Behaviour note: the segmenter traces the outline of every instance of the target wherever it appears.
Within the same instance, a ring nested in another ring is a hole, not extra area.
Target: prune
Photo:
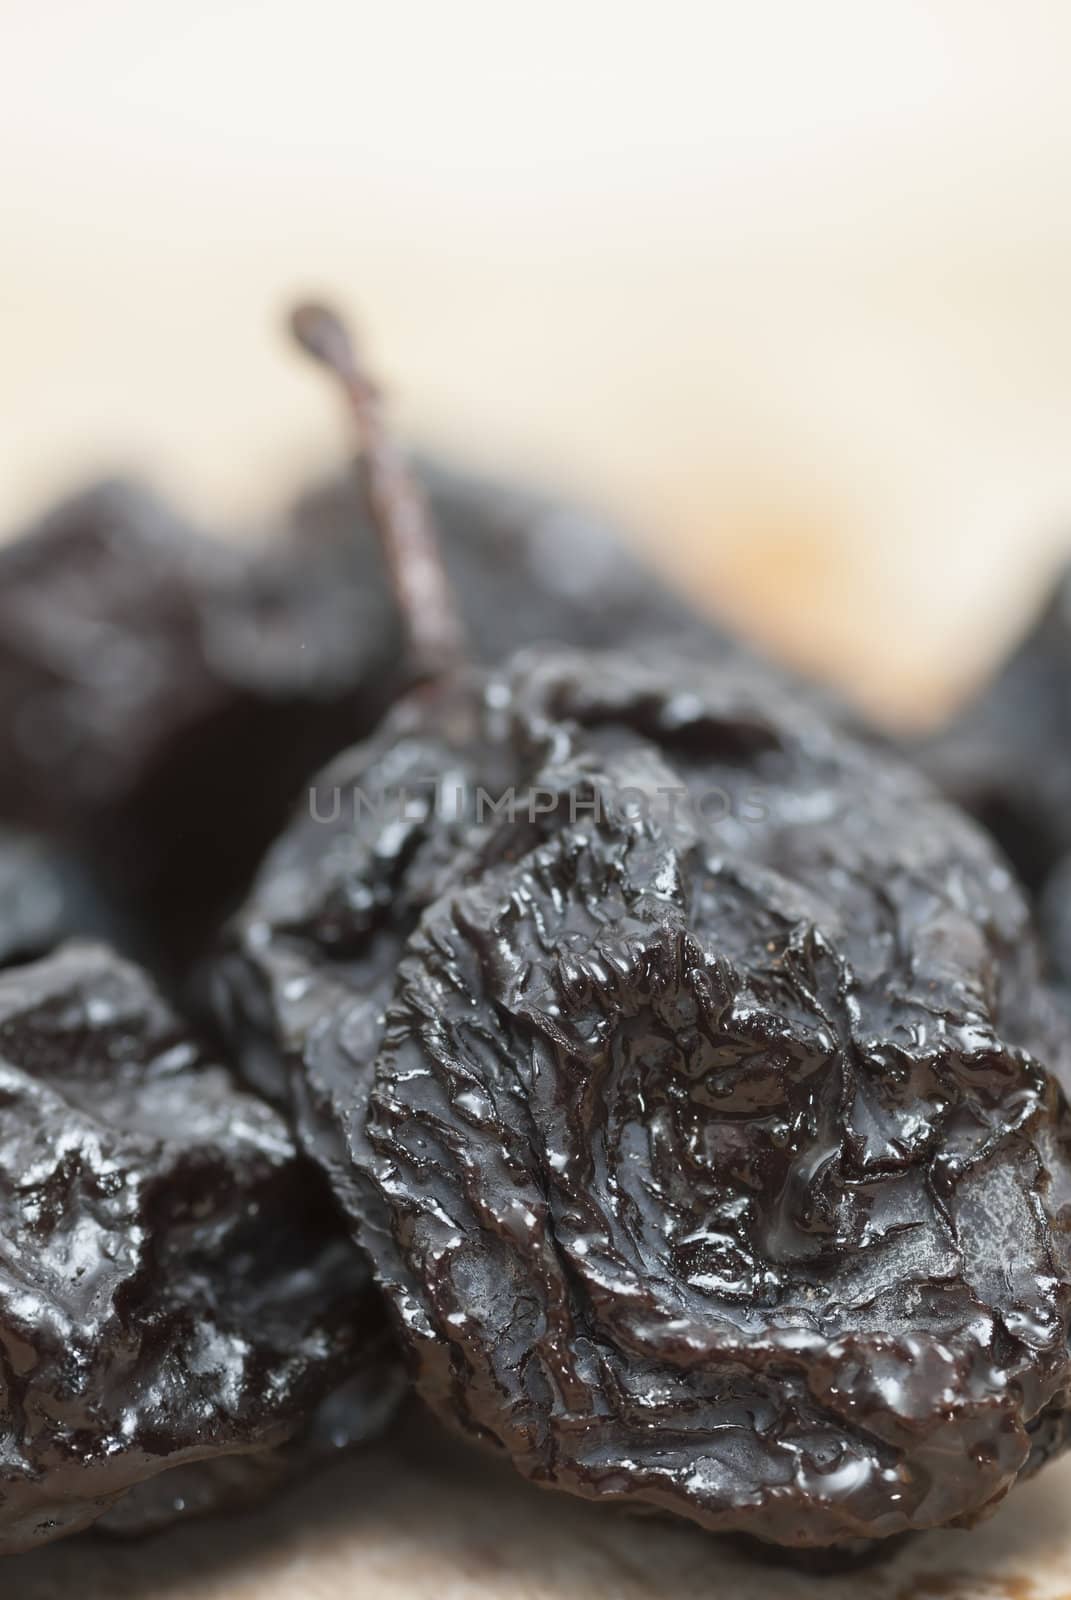
[[[0,975],[0,1363],[6,1434],[0,1473],[0,1551],[9,1554],[75,1531],[101,1518],[117,1531],[141,1531],[183,1512],[229,1502],[285,1462],[285,1451],[312,1449],[317,1432],[337,1424],[353,1435],[381,1423],[398,1388],[380,1301],[318,1174],[299,1156],[278,1114],[246,1092],[187,1035],[140,971],[100,945],[80,944]]]
[[[373,727],[404,684],[400,621],[357,485],[338,480],[304,496],[271,537],[226,544],[196,533],[136,485],[104,484],[66,503],[0,552],[0,817],[42,828],[81,851],[134,919],[139,915],[167,961],[183,966],[243,887],[311,771]],[[448,553],[477,646],[488,659],[545,635],[570,640],[691,635],[706,648],[725,647],[725,635],[668,592],[597,519],[545,500],[428,467],[428,482],[448,531]]]
[[[1071,853],[1058,864],[1049,876],[1040,899],[1038,920],[1050,974],[1055,982],[1071,994]]]
[[[944,791],[978,817],[997,838],[1027,885],[1036,891],[1059,859],[1071,849],[1071,575],[1069,568],[1054,588],[1035,623],[1009,659],[969,705],[946,726],[912,752]]]
[[[59,850],[41,836],[22,830],[0,826],[0,968],[45,955],[64,939],[76,935],[116,938],[121,931],[115,916],[102,899],[79,861]]]
[[[254,1082],[289,1100],[303,1146],[326,1171],[393,1306],[420,1392],[439,1414],[503,1451],[528,1478],[585,1496],[678,1513],[708,1527],[791,1546],[845,1546],[979,1517],[1064,1443],[1071,1381],[1071,1115],[1054,1073],[1068,1073],[1020,891],[985,837],[903,762],[850,738],[797,691],[751,662],[708,663],[633,653],[533,652],[480,679],[447,658],[372,740],[331,765],[264,865],[215,970],[216,1003]],[[414,658],[435,660],[414,616]],[[354,357],[327,357],[359,389]]]
[[[855,746],[753,672],[563,654],[489,681],[479,737],[393,729],[325,774],[317,804],[329,815],[335,792],[376,797],[435,772],[468,796],[516,788],[516,814],[446,821],[430,801],[405,821],[364,806],[329,825],[301,816],[266,864],[218,980],[254,1074],[288,1078],[303,1140],[330,1174],[395,1305],[425,1398],[474,1434],[498,1441],[527,1476],[586,1495],[644,1502],[787,1544],[829,1544],[969,1519],[990,1507],[1035,1460],[1034,1442],[1067,1402],[1071,1120],[1035,1036],[1036,960],[1020,895],[983,840],[907,769]],[[642,816],[614,814],[624,791]]]
[[[111,894],[150,925],[150,933],[182,955],[192,948],[257,858],[305,773],[382,706],[380,686],[363,682],[376,615],[365,608],[360,593],[307,574],[292,545],[266,549],[230,547],[190,532],[142,490],[106,484],[66,504],[0,556],[0,815],[33,823],[82,853]]]
[[[699,654],[744,649],[744,645],[716,620],[698,613],[633,554],[623,533],[595,512],[520,485],[469,475],[433,458],[417,457],[412,468],[426,495],[441,536],[443,562],[464,623],[469,654],[486,663],[496,663],[526,645],[549,642],[605,648],[659,639],[692,645]],[[332,555],[339,565],[338,581],[375,598],[376,612],[394,629],[383,650],[383,661],[398,667],[401,648],[400,622],[358,479],[349,471],[307,489],[288,512],[291,536]]]

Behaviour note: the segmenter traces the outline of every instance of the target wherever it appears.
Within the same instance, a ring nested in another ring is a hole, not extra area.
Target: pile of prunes
[[[862,1551],[909,1531],[972,1524],[1067,1444],[1071,1411],[1071,579],[1006,669],[951,729],[903,754],[826,694],[763,659],[664,587],[594,518],[540,497],[401,459],[360,356],[332,311],[301,307],[293,331],[342,388],[359,444],[358,471],[313,489],[260,539],[230,544],[198,534],[142,489],[112,482],[75,497],[0,550],[0,1550],[15,1553],[88,1527],[129,1536],[251,1500],[384,1431],[406,1394],[539,1485],[797,1549]]]

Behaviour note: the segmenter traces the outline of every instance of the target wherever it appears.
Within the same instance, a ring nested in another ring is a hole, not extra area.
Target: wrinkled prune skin
[[[984,835],[902,762],[848,738],[806,700],[754,667],[565,652],[528,655],[486,682],[478,715],[459,697],[401,705],[375,740],[337,759],[266,862],[216,969],[217,1004],[252,1079],[290,1102],[303,1144],[328,1173],[392,1302],[423,1398],[541,1484],[682,1516],[787,1546],[846,1546],[979,1517],[1064,1442],[1069,1380],[1071,1113],[1046,1064],[1057,1066],[1024,902]],[[331,821],[334,794],[395,792],[434,772],[442,792],[394,813],[345,804]],[[477,786],[497,800],[513,783],[517,807],[477,816]]]
[[[198,534],[138,486],[108,482],[69,501],[0,552],[0,817],[28,823],[72,843],[134,910],[151,907],[151,929],[165,945],[154,964],[183,966],[242,889],[309,775],[340,749],[371,731],[406,682],[400,624],[355,476],[307,494],[271,535],[229,544]],[[545,636],[569,640],[693,635],[710,649],[725,637],[673,595],[597,520],[535,497],[428,468],[433,505],[447,527],[447,554],[478,650],[486,659]]]
[[[1071,854],[1071,567],[1056,584],[1035,623],[1008,660],[978,695],[946,726],[911,752],[944,792],[981,820],[1001,845],[1030,889],[1037,891],[1063,855]]]
[[[380,1300],[319,1175],[298,1155],[284,1123],[272,1109],[244,1091],[191,1040],[141,973],[102,945],[73,944],[43,960],[0,974],[0,1365],[6,1442],[0,1467],[0,1553],[22,1551],[103,1520],[119,1532],[146,1531],[190,1510],[229,1504],[286,1465],[286,1452],[319,1449],[319,1433],[356,1438],[382,1424],[399,1389]]]

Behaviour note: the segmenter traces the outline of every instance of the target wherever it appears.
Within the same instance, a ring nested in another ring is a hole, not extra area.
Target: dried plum
[[[399,1387],[379,1297],[340,1223],[325,1184],[300,1156],[278,1114],[246,1092],[188,1036],[139,970],[100,945],[78,944],[0,976],[0,1368],[7,1432],[0,1472],[0,1552],[20,1551],[103,1520],[117,1531],[143,1531],[190,1510],[228,1504],[327,1429],[358,1435],[381,1424]]]
[[[400,620],[357,483],[339,479],[308,492],[268,536],[223,543],[188,527],[148,492],[134,485],[108,482],[73,498],[0,551],[0,817],[43,829],[81,851],[177,964],[184,964],[242,889],[308,776],[333,754],[370,731],[404,684]],[[487,660],[547,635],[569,642],[690,634],[705,648],[728,648],[725,635],[660,584],[604,523],[572,508],[428,465],[425,476],[448,531],[448,553],[478,649]]]
[[[1039,925],[1052,979],[1071,995],[1071,853],[1059,863],[1049,876],[1039,902]]]
[[[1067,570],[1054,588],[1035,623],[1009,659],[981,691],[938,735],[923,741],[913,753],[941,788],[986,825],[1007,853],[1026,885],[1036,891],[1062,856],[1071,853],[1071,569]]]
[[[432,804],[406,822],[346,812],[330,827],[306,815],[267,862],[217,981],[259,1081],[289,1082],[303,1140],[334,1180],[401,1318],[423,1396],[474,1434],[497,1440],[527,1476],[583,1494],[642,1502],[788,1544],[827,1544],[969,1519],[990,1507],[1035,1459],[1032,1441],[1067,1401],[1071,1121],[1035,1038],[1036,960],[1020,895],[983,840],[907,769],[863,750],[752,672],[569,655],[522,662],[487,687],[483,729],[460,745],[401,726],[328,771],[316,802],[326,816],[336,793],[376,795],[434,771],[469,795],[516,786],[518,814],[443,822]],[[626,790],[643,815],[613,814]],[[682,814],[671,822],[658,808],[675,794]]]
[[[1064,1442],[1071,1375],[1071,1115],[1054,1073],[1068,1073],[1021,893],[986,838],[903,762],[854,740],[775,674],[738,660],[707,664],[659,653],[529,652],[500,673],[467,675],[411,612],[412,649],[429,678],[370,742],[335,760],[266,862],[214,970],[217,1007],[254,1082],[289,1103],[304,1147],[327,1173],[388,1293],[424,1399],[541,1484],[682,1516],[788,1546],[840,1546],[978,1518]],[[372,395],[348,350],[330,349],[365,428]],[[399,544],[388,506],[383,540]]]
[[[108,907],[78,859],[58,849],[47,840],[28,831],[0,826],[0,968],[45,955],[66,938],[77,935],[116,938],[123,932],[113,911]]]
[[[693,645],[700,654],[746,647],[720,623],[700,614],[641,561],[623,531],[593,510],[521,485],[465,473],[435,458],[418,456],[412,469],[428,500],[441,537],[444,566],[463,619],[470,654],[487,664],[499,661],[526,645],[549,642],[605,648],[658,639]],[[338,564],[338,582],[374,597],[376,614],[392,627],[379,670],[400,666],[401,624],[358,479],[351,471],[320,482],[301,493],[275,537],[294,537]]]
[[[231,547],[190,531],[142,490],[111,483],[77,497],[0,555],[0,816],[29,822],[82,853],[111,894],[149,925],[149,936],[185,955],[244,880],[307,771],[383,706],[381,686],[365,677],[376,621],[358,592],[306,573],[295,547]]]

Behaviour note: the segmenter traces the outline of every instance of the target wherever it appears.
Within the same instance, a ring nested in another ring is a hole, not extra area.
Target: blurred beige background
[[[486,463],[553,478],[621,511],[666,561],[752,627],[894,713],[917,715],[970,680],[1019,624],[1060,551],[1071,548],[1071,115],[1071,8],[1061,0],[693,3],[389,4],[267,0],[0,0],[0,520],[7,527],[84,474],[117,464],[144,468],[204,518],[254,513],[342,443],[335,406],[277,335],[277,314],[294,291],[326,288],[357,309],[408,430]]]
[[[1071,6],[1064,0],[754,0],[507,4],[248,0],[0,0],[0,526],[11,527],[88,474],[116,467],[141,468],[206,521],[253,518],[344,443],[334,399],[278,336],[279,313],[293,293],[326,289],[357,310],[408,431],[490,466],[549,478],[614,508],[702,596],[891,715],[924,717],[963,689],[1013,634],[1071,540]],[[1040,1600],[1067,1593],[1066,1471],[1044,1477],[976,1537],[929,1536],[887,1565],[839,1583],[774,1575],[685,1529],[628,1529],[467,1464],[440,1471],[420,1441],[385,1445],[280,1507],[120,1555],[64,1546],[20,1566],[15,1589],[43,1600],[71,1593],[182,1597],[524,1596],[566,1600],[720,1593],[888,1600]]]

